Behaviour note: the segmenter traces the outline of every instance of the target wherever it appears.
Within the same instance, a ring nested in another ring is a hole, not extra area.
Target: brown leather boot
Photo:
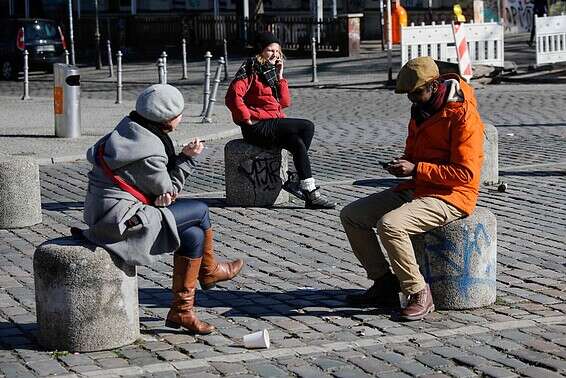
[[[433,312],[435,308],[431,294],[430,288],[428,284],[426,284],[425,288],[418,292],[409,296],[408,302],[406,307],[402,309],[400,315],[401,319],[410,321],[423,319],[428,313]]]
[[[215,327],[199,320],[193,310],[196,291],[196,281],[201,264],[202,258],[194,259],[175,254],[174,259],[173,281],[172,290],[174,295],[172,305],[168,313],[165,325],[172,328],[178,328],[183,327],[198,334],[208,334],[215,330]]]
[[[214,255],[213,246],[213,230],[210,228],[205,230],[204,249],[203,256],[198,278],[202,289],[205,290],[209,289],[215,286],[217,282],[229,280],[236,276],[240,271],[245,263],[242,259],[238,259],[231,262],[217,262]]]

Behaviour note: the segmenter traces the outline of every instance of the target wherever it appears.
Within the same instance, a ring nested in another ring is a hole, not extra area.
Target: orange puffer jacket
[[[461,92],[464,98],[462,102],[447,102],[444,108],[418,126],[414,119],[410,119],[408,136],[406,141],[405,154],[406,159],[416,164],[416,172],[413,178],[398,185],[395,190],[413,189],[415,198],[428,196],[442,199],[468,215],[472,212],[476,205],[479,190],[481,169],[483,160],[484,127],[477,109],[477,101],[472,88],[460,78],[455,75],[444,75],[440,80],[454,79],[458,80]]]

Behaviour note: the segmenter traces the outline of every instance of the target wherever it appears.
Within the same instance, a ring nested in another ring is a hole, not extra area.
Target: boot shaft
[[[190,258],[176,254],[174,256],[173,280],[172,289],[174,294],[182,292],[186,292],[196,288],[196,284],[200,268],[202,262],[202,258]]]
[[[210,271],[214,271],[218,263],[217,262],[214,255],[214,242],[213,238],[214,234],[212,228],[208,228],[210,229],[204,230],[204,241],[202,262],[201,266],[202,270]]]

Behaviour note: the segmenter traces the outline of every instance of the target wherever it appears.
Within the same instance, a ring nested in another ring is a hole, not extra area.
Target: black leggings
[[[303,119],[287,118],[275,118],[257,122],[253,125],[240,125],[244,139],[248,143],[267,148],[278,147],[283,148],[292,153],[294,163],[299,179],[303,180],[312,177],[311,167],[308,153],[314,133],[314,125],[311,121]]]
[[[203,202],[197,200],[187,199],[179,199],[167,208],[173,213],[176,222],[179,236],[181,241],[181,245],[177,253],[183,256],[193,258],[198,258],[203,255],[204,239],[204,232],[211,227],[208,206]]]

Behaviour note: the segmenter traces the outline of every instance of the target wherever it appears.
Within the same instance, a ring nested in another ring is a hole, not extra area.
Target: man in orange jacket
[[[401,310],[401,318],[405,320],[420,320],[435,309],[429,287],[419,270],[410,236],[425,232],[470,214],[476,205],[480,181],[480,172],[483,159],[483,124],[477,110],[477,102],[472,88],[456,74],[440,76],[437,64],[429,57],[420,57],[409,61],[402,68],[397,78],[396,93],[406,93],[413,105],[404,155],[385,165],[385,170],[398,177],[410,177],[397,186],[355,201],[344,208],[341,213],[341,220],[353,251],[374,284],[362,294],[348,295],[346,301],[356,305],[390,306],[399,304],[399,290],[409,297],[407,306]],[[386,261],[373,228],[377,228],[377,233],[389,257],[390,264]]]

